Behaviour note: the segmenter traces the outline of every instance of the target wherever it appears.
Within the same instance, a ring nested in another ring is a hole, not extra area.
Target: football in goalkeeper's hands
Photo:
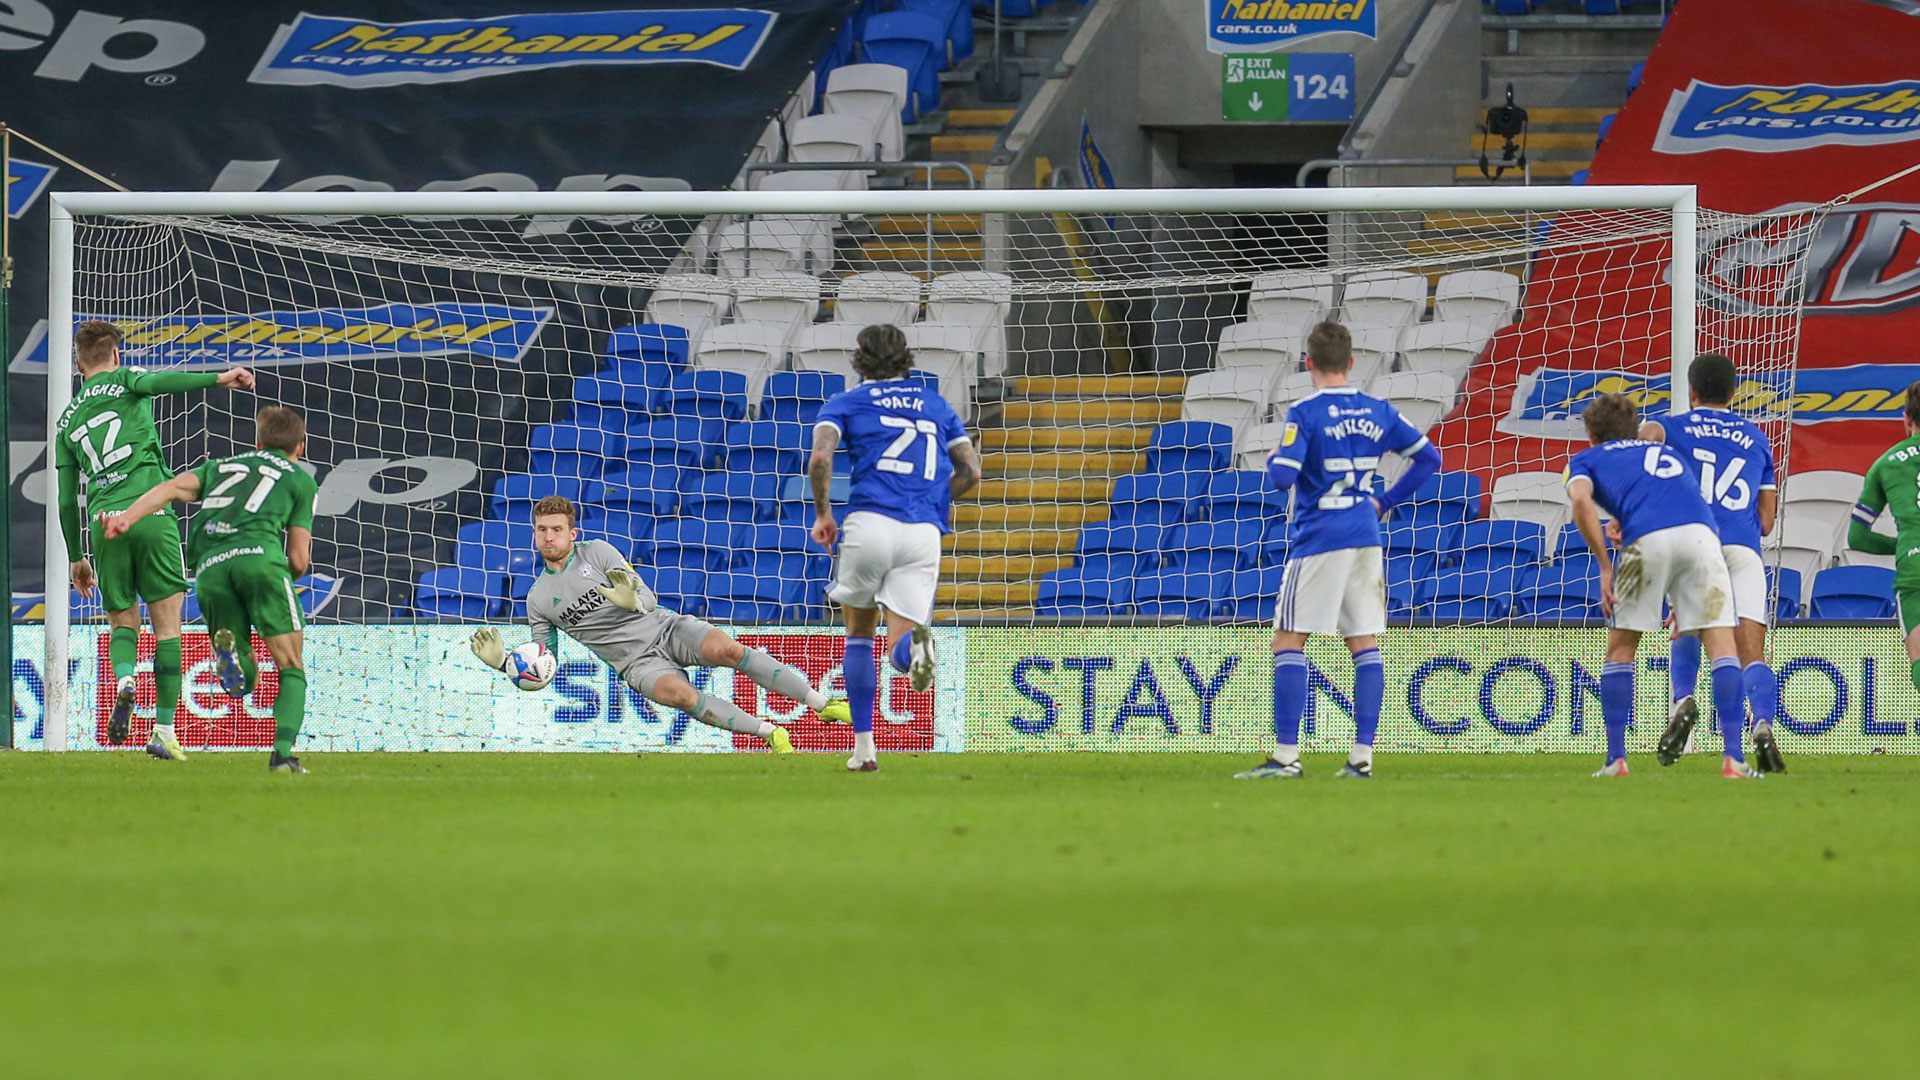
[[[528,642],[517,647],[508,654],[505,670],[511,681],[519,688],[526,691],[534,691],[542,689],[550,683],[557,670],[557,659],[545,646],[537,642]]]

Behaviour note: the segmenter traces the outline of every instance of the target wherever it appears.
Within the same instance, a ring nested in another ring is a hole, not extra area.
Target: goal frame
[[[57,459],[55,421],[72,399],[75,218],[91,216],[334,216],[433,215],[471,217],[763,214],[973,214],[1324,213],[1463,211],[1667,210],[1671,215],[1670,320],[1670,385],[1674,409],[1687,407],[1686,369],[1696,350],[1696,240],[1698,196],[1694,185],[1598,185],[1571,187],[1399,187],[1234,189],[1230,188],[928,190],[815,192],[718,191],[704,192],[55,192],[49,196],[49,257],[46,406],[48,467]],[[50,501],[45,520],[44,718],[63,718],[43,725],[43,748],[50,753],[67,750],[68,675],[71,611],[62,588],[69,575],[59,514]]]

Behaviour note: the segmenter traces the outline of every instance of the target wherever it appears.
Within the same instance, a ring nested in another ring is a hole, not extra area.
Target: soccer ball
[[[537,691],[547,686],[555,675],[557,668],[557,659],[545,646],[537,642],[528,642],[512,650],[507,657],[505,671],[511,681],[520,689],[526,691]]]

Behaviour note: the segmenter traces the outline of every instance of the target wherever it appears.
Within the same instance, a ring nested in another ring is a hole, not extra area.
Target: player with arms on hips
[[[257,450],[224,459],[215,459],[150,489],[122,514],[106,518],[102,525],[109,539],[137,530],[139,521],[177,502],[200,500],[189,534],[188,550],[195,567],[195,594],[210,631],[216,677],[230,696],[244,699],[258,683],[259,671],[250,641],[257,628],[276,664],[279,685],[273,708],[275,736],[269,771],[299,774],[306,771],[292,751],[303,723],[307,685],[302,656],[304,620],[292,581],[310,569],[317,482],[298,464],[306,449],[306,426],[301,416],[284,407],[267,407],[257,414]]]
[[[1699,635],[1711,662],[1715,703],[1724,745],[1723,777],[1747,779],[1762,776],[1745,761],[1743,750],[1743,680],[1734,640],[1735,614],[1731,580],[1712,512],[1701,495],[1699,481],[1671,446],[1638,438],[1637,407],[1622,394],[1610,394],[1594,399],[1581,414],[1592,445],[1569,462],[1566,482],[1574,521],[1599,565],[1602,607],[1610,622],[1600,693],[1608,748],[1606,761],[1595,777],[1627,776],[1625,733],[1634,716],[1634,657],[1642,634],[1663,628],[1663,600],[1672,607],[1677,631]],[[1617,566],[1608,560],[1607,538],[1599,517],[1603,508],[1618,522],[1622,543]],[[1680,754],[1686,735],[1670,725],[1660,742],[1662,756]]]
[[[1785,772],[1785,765],[1772,731],[1778,704],[1778,680],[1765,658],[1767,632],[1771,621],[1769,588],[1761,555],[1761,540],[1773,529],[1778,503],[1774,455],[1768,437],[1758,426],[1730,410],[1739,380],[1733,361],[1722,355],[1708,352],[1697,357],[1687,371],[1694,409],[1641,425],[1640,439],[1670,445],[1699,480],[1700,492],[1712,512],[1732,586],[1736,649],[1743,668],[1744,691],[1753,717],[1754,765],[1762,772]],[[1670,667],[1674,705],[1667,736],[1662,738],[1658,758],[1663,765],[1673,765],[1699,717],[1695,696],[1702,651],[1698,635],[1680,635],[1672,641]]]
[[[1410,497],[1441,465],[1440,453],[1387,402],[1365,395],[1346,383],[1352,363],[1350,332],[1339,324],[1324,321],[1310,332],[1307,351],[1315,392],[1290,407],[1280,444],[1268,460],[1267,471],[1277,489],[1296,489],[1293,544],[1281,581],[1273,640],[1276,751],[1262,764],[1235,776],[1242,779],[1303,777],[1297,741],[1309,691],[1308,665],[1303,651],[1310,633],[1341,634],[1352,652],[1356,669],[1354,696],[1356,742],[1339,777],[1371,778],[1372,750],[1385,693],[1385,678],[1376,638],[1386,625],[1381,518]],[[1392,489],[1377,494],[1375,480],[1381,458],[1390,451],[1411,459]]]
[[[1904,418],[1906,437],[1883,453],[1868,470],[1849,526],[1848,543],[1854,550],[1895,557],[1895,596],[1915,688],[1920,690],[1920,381],[1906,388]],[[1883,510],[1891,512],[1897,535],[1891,538],[1873,531],[1873,525]]]
[[[662,607],[614,546],[603,540],[579,541],[576,507],[564,497],[548,496],[535,503],[533,514],[534,543],[546,565],[527,595],[527,614],[533,641],[556,653],[562,629],[608,664],[626,683],[651,701],[685,712],[706,725],[763,738],[777,754],[794,752],[786,729],[750,715],[728,699],[700,692],[687,678],[687,667],[733,667],[763,688],[806,704],[824,720],[846,722],[846,703],[831,702],[798,671],[758,649],[747,648],[707,622]],[[472,634],[470,648],[488,666],[506,672],[509,654],[498,630],[486,627]]]
[[[816,509],[811,538],[831,552],[839,543],[835,580],[827,596],[842,607],[846,622],[843,668],[855,735],[855,751],[847,766],[853,772],[878,769],[873,732],[878,686],[872,646],[880,607],[887,608],[892,667],[908,675],[915,691],[931,687],[936,663],[930,626],[939,575],[942,535],[948,531],[951,501],[976,485],[982,475],[979,459],[961,420],[939,394],[910,376],[913,357],[899,328],[882,324],[863,328],[851,363],[864,382],[829,399],[817,416],[808,468]],[[851,491],[845,527],[836,521],[828,498],[833,454],[844,438],[852,459]]]
[[[152,397],[222,386],[246,390],[254,387],[253,373],[242,367],[220,372],[147,371],[122,365],[119,350],[122,334],[112,323],[94,320],[80,323],[74,333],[75,361],[84,381],[55,426],[59,519],[67,548],[73,588],[90,596],[97,581],[110,629],[109,658],[117,685],[107,731],[109,742],[118,745],[127,739],[133,711],[141,599],[145,599],[155,635],[156,723],[146,752],[165,761],[185,759],[173,727],[182,680],[180,635],[181,615],[187,581],[182,562],[178,520],[169,508],[129,534],[111,539],[103,533],[99,516],[123,511],[139,496],[172,474],[164,460],[152,409]],[[85,476],[94,563],[82,555],[78,486]]]

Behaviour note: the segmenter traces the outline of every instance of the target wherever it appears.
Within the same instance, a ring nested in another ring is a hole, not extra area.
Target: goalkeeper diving
[[[732,667],[763,688],[802,703],[828,722],[848,723],[852,717],[846,700],[829,701],[799,670],[779,662],[763,650],[748,648],[705,621],[658,606],[657,599],[613,546],[602,540],[579,541],[576,507],[564,497],[550,496],[536,502],[533,515],[534,543],[546,565],[526,597],[532,640],[556,653],[561,629],[612,667],[628,685],[657,704],[680,710],[710,726],[763,738],[776,753],[794,752],[787,730],[748,713],[730,700],[699,691],[687,677],[687,667]],[[505,672],[509,654],[499,630],[485,627],[471,635],[470,647],[483,663]]]

